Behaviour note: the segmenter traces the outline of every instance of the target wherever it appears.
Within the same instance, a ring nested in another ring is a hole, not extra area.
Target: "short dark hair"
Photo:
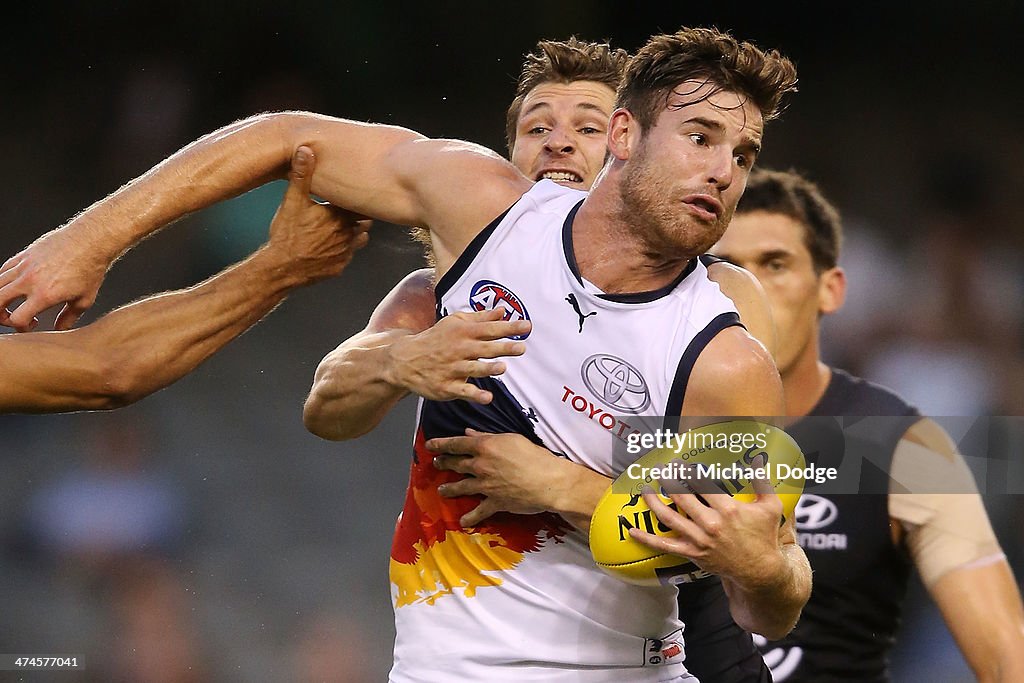
[[[537,86],[546,83],[569,84],[578,81],[593,81],[607,85],[612,91],[616,91],[623,76],[630,56],[624,49],[611,47],[609,43],[585,42],[573,36],[564,41],[543,40],[538,43],[535,51],[526,55],[517,84],[515,95],[507,111],[506,120],[506,140],[510,154],[516,139],[516,127],[525,97]]]
[[[795,92],[797,82],[796,69],[792,62],[775,50],[765,51],[748,42],[740,42],[727,33],[711,28],[683,28],[673,34],[654,35],[632,58],[617,92],[617,107],[628,109],[644,131],[654,125],[661,111],[666,108],[670,95],[679,84],[688,80],[702,79],[746,97],[759,108],[765,122],[781,114],[781,100],[786,93]]]
[[[819,273],[837,266],[842,239],[842,230],[840,213],[824,196],[816,184],[794,170],[780,171],[754,167],[749,177],[746,188],[736,209],[737,214],[759,211],[782,214],[791,218],[804,227],[804,242],[811,256],[815,271]]]

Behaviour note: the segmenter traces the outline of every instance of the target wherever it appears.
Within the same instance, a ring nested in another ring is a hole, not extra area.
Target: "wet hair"
[[[796,91],[797,78],[796,69],[792,62],[775,50],[765,51],[748,42],[740,42],[727,33],[711,28],[683,28],[673,34],[654,35],[632,58],[617,92],[617,107],[628,109],[640,124],[641,130],[648,130],[654,125],[676,88],[685,81],[696,80],[714,84],[716,88],[702,99],[722,90],[736,92],[757,106],[766,122],[782,112],[782,99],[785,94]]]
[[[815,270],[818,274],[837,265],[842,239],[841,217],[838,211],[824,196],[816,184],[794,170],[783,171],[755,168],[749,176],[746,188],[736,209],[737,215],[760,211],[788,216],[804,227],[804,243],[810,253]]]
[[[538,43],[535,51],[526,55],[517,84],[515,95],[507,111],[506,120],[506,140],[510,155],[516,140],[516,129],[524,99],[537,86],[548,83],[569,84],[578,81],[592,81],[607,85],[613,92],[617,89],[625,71],[629,58],[628,52],[620,48],[612,48],[609,43],[585,42],[573,36],[564,41],[543,40]]]

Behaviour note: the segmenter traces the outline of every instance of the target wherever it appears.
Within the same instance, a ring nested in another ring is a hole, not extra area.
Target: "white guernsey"
[[[636,295],[605,295],[580,277],[573,258],[571,222],[585,194],[542,180],[498,221],[483,232],[436,286],[440,314],[501,306],[533,322],[525,355],[509,359],[506,374],[481,381],[495,396],[490,405],[424,401],[421,406],[409,490],[392,548],[391,569],[397,633],[393,681],[675,681],[684,676],[681,622],[676,619],[675,588],[631,586],[597,569],[584,535],[554,514],[497,514],[473,529],[462,529],[458,519],[476,504],[474,498],[440,498],[436,486],[462,476],[434,468],[424,440],[461,434],[467,425],[484,432],[519,432],[550,449],[610,477],[619,474],[627,465],[612,458],[621,437],[610,421],[597,419],[598,411],[636,428],[652,416],[678,414],[690,370],[699,352],[718,330],[739,322],[732,304],[710,280],[699,258],[665,289]],[[588,404],[582,411],[571,402]]]

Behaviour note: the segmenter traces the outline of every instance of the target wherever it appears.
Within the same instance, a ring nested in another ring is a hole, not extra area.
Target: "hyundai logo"
[[[643,377],[633,365],[619,358],[606,354],[596,354],[587,358],[583,363],[581,369],[582,380],[590,391],[600,400],[607,405],[625,413],[640,414],[651,405],[650,393]]]
[[[795,511],[796,525],[799,530],[814,530],[829,526],[838,516],[838,510],[835,504],[826,498],[812,494],[804,493],[798,502]]]

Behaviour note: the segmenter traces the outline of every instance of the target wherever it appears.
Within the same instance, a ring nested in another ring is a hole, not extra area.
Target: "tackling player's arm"
[[[155,295],[113,311],[93,323],[73,331],[0,336],[0,412],[43,412],[109,409],[132,403],[182,377],[269,312],[293,289],[339,273],[366,239],[366,234],[336,209],[314,203],[308,195],[314,160],[301,149],[285,198],[271,225],[269,242],[244,261],[190,289]]]
[[[936,422],[925,419],[914,425],[899,443],[893,459],[893,480],[912,492],[891,493],[889,499],[890,513],[905,536],[904,541],[925,584],[940,610],[962,653],[979,681],[983,683],[1006,683],[1024,680],[1024,609],[1016,580],[994,533],[970,472],[953,442]],[[925,491],[913,491],[914,480],[923,476],[932,477]]]
[[[376,307],[364,329],[346,340],[323,358],[316,370],[311,391],[304,404],[303,421],[310,432],[324,439],[343,440],[355,438],[371,431],[408,391],[402,386],[389,380],[387,369],[387,353],[391,343],[429,328],[434,320],[433,269],[421,269],[406,276]]]
[[[432,269],[422,269],[411,274],[395,287],[376,308],[366,328],[343,343],[322,360],[316,371],[312,388],[304,407],[304,422],[308,430],[324,439],[339,440],[355,438],[372,430],[398,401],[410,392],[434,400],[462,399],[485,404],[492,399],[491,394],[469,382],[466,378],[499,375],[505,371],[505,363],[482,360],[523,354],[525,344],[505,338],[529,333],[530,321],[503,321],[504,309],[450,315],[435,324],[435,304]]]
[[[766,481],[755,485],[756,500],[743,504],[724,494],[706,496],[707,506],[693,494],[672,494],[680,513],[665,506],[652,493],[643,496],[662,522],[677,532],[675,538],[630,532],[636,539],[652,547],[692,559],[700,568],[719,575],[729,599],[731,613],[738,626],[776,640],[791,631],[811,593],[811,570],[805,555],[797,543],[792,519],[779,528],[783,506]],[[739,416],[770,420],[784,413],[781,377],[765,348],[740,327],[729,327],[718,334],[699,355],[691,373],[682,409],[682,415]]]
[[[487,363],[479,359],[519,355],[525,351],[525,345],[505,338],[529,332],[530,321],[501,321],[502,310],[451,314],[435,324],[433,269],[412,272],[381,301],[364,330],[342,343],[321,361],[304,408],[304,421],[308,430],[324,439],[340,440],[355,438],[372,430],[399,400],[410,393],[440,400],[463,399],[487,404],[491,394],[466,381],[469,376],[497,375],[505,370],[503,362]],[[586,532],[595,506],[611,480],[588,468],[558,457],[519,434],[484,434],[468,430],[467,436],[432,440],[426,446],[445,455],[435,458],[436,467],[474,476],[442,487],[442,496],[485,495],[486,499],[461,519],[463,527],[472,527],[499,511],[529,513],[552,510]]]
[[[598,502],[611,483],[611,479],[587,467],[558,456],[519,434],[487,434],[468,429],[465,436],[431,439],[426,444],[427,448],[440,454],[433,459],[436,468],[470,475],[461,480],[441,485],[438,490],[443,497],[484,496],[478,505],[459,520],[463,527],[473,527],[497,512],[505,511],[521,514],[530,514],[547,511],[557,513],[579,529],[588,532]]]
[[[0,266],[0,322],[27,331],[35,314],[59,303],[67,302],[56,324],[59,329],[67,328],[92,304],[107,269],[115,259],[144,237],[185,215],[285,175],[293,151],[300,145],[310,145],[319,159],[312,191],[338,207],[389,223],[429,227],[441,274],[480,230],[521,196],[532,184],[496,153],[466,142],[428,139],[408,129],[362,123],[304,112],[285,112],[251,117],[222,128],[183,148],[150,170],[73,218],[68,224],[45,235]],[[27,297],[9,317],[3,309],[21,296]]]

